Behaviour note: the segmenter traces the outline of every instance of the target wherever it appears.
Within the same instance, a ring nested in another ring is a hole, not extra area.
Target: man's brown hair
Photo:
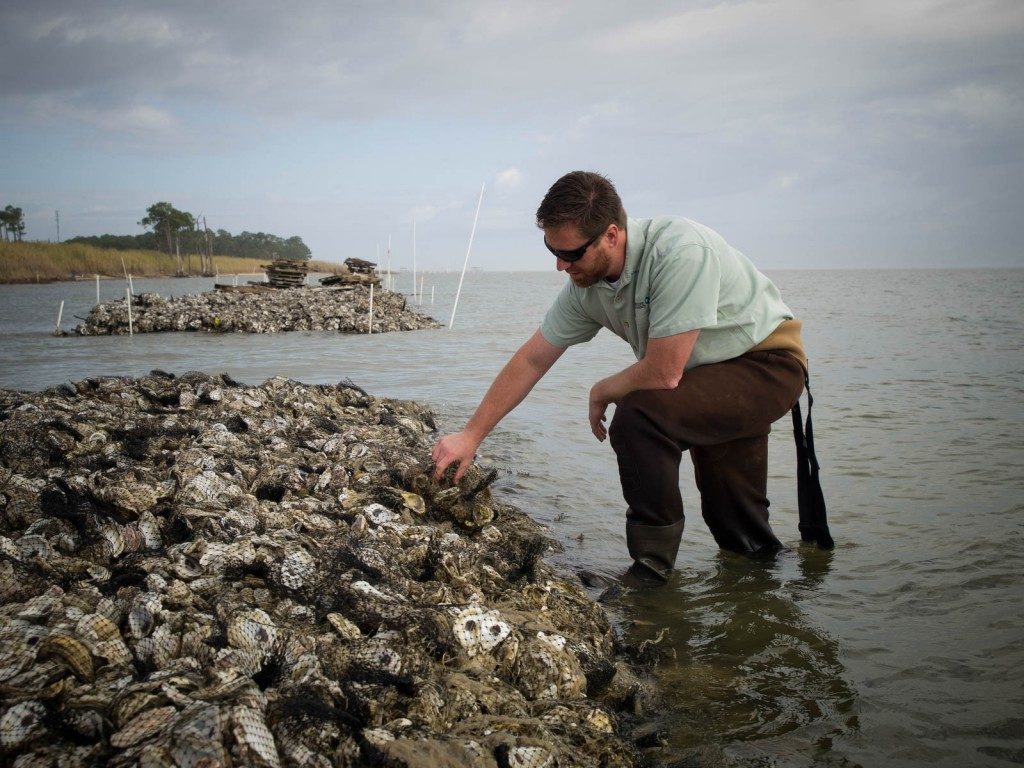
[[[568,224],[575,224],[586,238],[590,238],[600,234],[613,222],[624,229],[626,225],[626,214],[620,198],[611,181],[601,174],[584,171],[573,171],[560,178],[551,186],[536,212],[537,226],[542,229],[555,228]]]

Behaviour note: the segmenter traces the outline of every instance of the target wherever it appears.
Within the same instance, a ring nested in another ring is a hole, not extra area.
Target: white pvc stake
[[[132,296],[129,288],[126,288],[126,303],[128,312],[129,334],[131,337],[133,334],[133,323],[131,305],[131,300]]]
[[[449,324],[449,330],[452,329],[463,282],[468,263],[479,215],[484,189],[484,184],[482,184],[475,216],[468,247],[458,286],[451,317]]]
[[[435,287],[436,286],[432,285],[431,294],[431,304],[433,307],[434,303],[434,295]]]
[[[419,293],[417,304],[422,305],[423,301],[423,290],[425,277],[421,274],[420,278]]]
[[[373,283],[370,284],[369,307],[368,334],[372,334],[373,309],[374,295],[374,287]]]
[[[64,306],[64,300],[62,300],[60,304],[56,325],[55,334],[59,335],[61,330],[61,326],[62,314]]]
[[[128,274],[128,279],[129,289],[131,293],[131,295],[134,295],[134,291],[132,277],[131,273]]]
[[[233,285],[236,286],[238,285],[238,275],[236,272],[233,277]]]
[[[414,301],[416,298],[417,287],[416,278],[416,220],[414,214],[413,219],[413,250],[412,273],[412,291]]]
[[[95,275],[96,289],[96,304],[98,305],[100,302],[100,294],[99,279],[99,275],[97,274]]]

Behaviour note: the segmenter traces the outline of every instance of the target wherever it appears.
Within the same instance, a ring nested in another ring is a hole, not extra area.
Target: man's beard
[[[575,285],[582,288],[589,287],[597,283],[607,275],[609,267],[609,260],[606,254],[599,252],[595,256],[590,268],[582,271],[575,276],[567,271],[567,273]]]

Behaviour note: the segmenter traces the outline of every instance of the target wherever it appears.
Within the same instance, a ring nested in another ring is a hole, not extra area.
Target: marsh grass
[[[41,243],[33,242],[11,243],[0,242],[0,283],[48,282],[92,277],[97,274],[103,277],[123,277],[125,270],[134,277],[169,277],[175,275],[177,267],[176,258],[156,251],[104,249],[78,243]],[[241,257],[214,256],[214,263],[221,275],[262,273],[267,260]],[[310,261],[310,271],[333,273],[339,271],[339,265],[325,262]],[[190,260],[183,255],[186,273],[199,274],[198,256],[193,255]]]

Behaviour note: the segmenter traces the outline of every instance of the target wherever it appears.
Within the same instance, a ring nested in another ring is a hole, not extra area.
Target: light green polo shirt
[[[649,219],[628,219],[625,267],[615,287],[603,280],[585,289],[568,282],[542,320],[541,333],[549,343],[563,348],[590,340],[604,326],[630,344],[638,360],[644,358],[648,339],[665,337],[699,328],[701,332],[685,368],[727,360],[743,354],[770,335],[783,320],[794,318],[775,285],[755,268],[747,258],[711,229],[681,217],[660,217]]]

